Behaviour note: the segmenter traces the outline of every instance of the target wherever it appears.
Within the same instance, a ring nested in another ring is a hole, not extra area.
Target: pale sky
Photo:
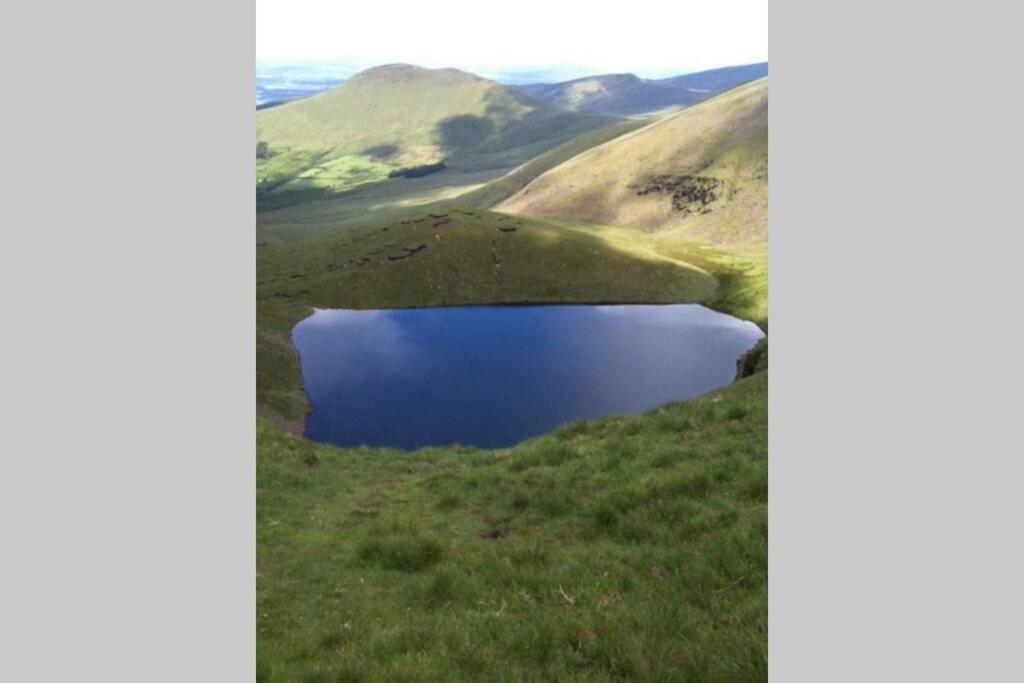
[[[549,66],[574,65],[600,72],[635,72],[641,75],[680,73],[767,60],[767,0],[635,0],[628,2],[545,0],[508,0],[501,2],[458,0],[397,1],[393,0],[256,0],[257,59],[338,60],[369,66],[398,61],[429,67],[454,67],[478,71]]]

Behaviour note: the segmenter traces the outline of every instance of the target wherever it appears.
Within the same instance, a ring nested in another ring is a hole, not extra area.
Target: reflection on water
[[[638,413],[665,402],[697,396],[732,381],[737,358],[763,336],[756,325],[694,305],[648,305],[642,306],[566,306],[474,307],[368,311],[320,310],[298,324],[292,333],[300,355],[305,388],[313,409],[306,422],[306,437],[343,446],[366,445],[411,448],[455,443],[499,448],[548,431],[564,422],[614,413]]]

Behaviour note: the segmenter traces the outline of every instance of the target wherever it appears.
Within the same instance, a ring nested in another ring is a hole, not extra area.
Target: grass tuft
[[[385,568],[409,572],[416,572],[425,569],[439,561],[444,553],[440,544],[433,540],[414,536],[399,536],[397,537],[371,537],[363,540],[358,547],[358,555],[363,560]]]

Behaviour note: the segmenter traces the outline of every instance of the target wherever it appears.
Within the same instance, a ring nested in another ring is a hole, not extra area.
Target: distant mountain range
[[[367,68],[344,62],[299,61],[258,61],[256,68],[256,110],[272,107],[296,99],[307,97],[337,85]],[[565,66],[551,67],[526,67],[491,68],[476,73],[480,76],[507,85],[520,85],[536,83],[551,83],[570,80],[589,74],[588,70],[581,67]]]
[[[256,110],[279,105],[285,102],[309,96],[328,89],[340,83],[345,79],[335,78],[309,78],[301,79],[289,77],[266,76],[257,78],[256,85]]]
[[[326,62],[300,62],[258,61],[256,67],[256,101],[257,109],[312,95],[330,88],[358,73],[359,69],[344,63]]]
[[[678,229],[714,242],[760,241],[766,233],[767,87],[764,64],[733,67],[660,80],[644,80],[632,75],[602,76],[549,85],[509,86],[456,69],[429,69],[400,63],[370,68],[325,91],[256,112],[256,128],[261,151],[257,160],[258,198],[262,209],[333,195],[369,185],[430,175],[439,188],[446,183],[471,184],[466,174],[485,173],[476,183],[519,169],[500,184],[512,193],[499,210],[655,230]],[[680,107],[660,118],[627,119],[622,116]],[[632,126],[645,127],[624,135]]]
[[[767,62],[749,65],[728,67],[660,79],[644,79],[632,74],[612,74],[589,76],[556,82],[550,82],[569,73],[552,70],[508,70],[493,75],[491,79],[560,108],[588,113],[631,115],[647,113],[670,107],[691,105],[729,88],[767,75]],[[358,72],[344,65],[275,64],[258,66],[256,82],[256,110],[268,108],[328,90]]]
[[[565,110],[589,113],[628,115],[644,114],[671,107],[692,105],[730,88],[766,76],[768,72],[767,62],[747,65],[728,67],[662,79],[643,79],[633,74],[615,74],[592,76],[559,83],[541,83],[513,86],[525,94]]]

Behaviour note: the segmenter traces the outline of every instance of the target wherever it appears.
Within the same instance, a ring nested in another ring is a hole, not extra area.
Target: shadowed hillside
[[[767,78],[737,88],[586,151],[544,173],[496,208],[500,211],[630,227],[650,231],[674,231],[681,236],[719,244],[764,243],[767,239],[767,189],[768,93]]]
[[[664,79],[642,79],[633,74],[616,74],[593,76],[560,83],[516,86],[522,92],[566,110],[593,113],[625,115],[633,115],[652,112],[665,108],[692,105],[725,90],[767,75],[767,63],[722,68]]]

